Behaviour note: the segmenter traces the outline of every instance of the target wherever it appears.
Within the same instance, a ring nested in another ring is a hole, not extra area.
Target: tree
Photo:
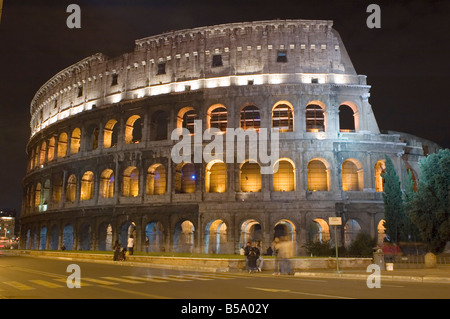
[[[438,152],[439,153],[429,155],[419,163],[421,171],[421,174],[417,189],[412,198],[408,206],[411,218],[419,230],[421,237],[428,245],[430,252],[438,253],[442,251],[447,243],[450,239],[450,149],[445,149]]]
[[[400,186],[400,182],[391,159],[386,155],[386,167],[385,172],[382,176],[384,180],[384,190],[383,197],[385,212],[385,221],[384,226],[386,229],[386,234],[392,242],[397,243],[404,238],[403,233],[404,229],[403,228],[405,216],[404,211],[401,187]]]

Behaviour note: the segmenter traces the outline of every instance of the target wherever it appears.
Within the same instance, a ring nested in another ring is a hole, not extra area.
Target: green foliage
[[[322,241],[324,242],[318,241],[309,240],[302,246],[306,248],[308,255],[326,257],[331,256],[335,254],[333,250],[330,247],[330,242],[328,241]]]
[[[412,220],[419,230],[421,237],[429,246],[429,250],[435,253],[441,252],[445,246],[446,242],[450,240],[450,149],[441,150],[436,154],[431,154],[419,163],[421,170],[421,175],[416,192],[408,204],[409,214]]]
[[[348,249],[347,253],[349,256],[353,256],[372,257],[373,253],[373,249],[377,244],[377,240],[376,238],[372,238],[369,234],[360,232],[361,233],[358,233],[355,240],[353,241]]]
[[[382,176],[384,180],[384,190],[383,197],[385,212],[385,221],[384,225],[386,229],[386,234],[388,235],[392,242],[397,243],[400,241],[405,239],[404,229],[403,225],[405,224],[405,217],[403,203],[402,193],[400,185],[400,181],[398,177],[393,164],[390,158],[386,155],[386,167],[385,172]]]

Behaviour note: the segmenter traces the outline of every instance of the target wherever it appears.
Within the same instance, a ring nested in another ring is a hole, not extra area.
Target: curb
[[[450,284],[450,277],[442,277],[420,276],[396,275],[381,275],[380,278],[381,280],[392,281],[404,281],[426,283],[437,283]],[[353,274],[331,273],[305,272],[295,272],[294,277],[305,277],[312,278],[310,277],[331,278],[339,279],[362,280],[366,280],[370,274],[369,272],[367,275],[361,274]]]

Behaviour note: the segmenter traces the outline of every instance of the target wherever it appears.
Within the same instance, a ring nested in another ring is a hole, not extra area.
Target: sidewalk
[[[438,265],[434,268],[404,269],[395,269],[392,271],[381,270],[381,280],[394,281],[410,281],[426,283],[446,283],[450,284],[450,265]],[[339,273],[337,273],[336,269],[330,270],[332,269],[326,270],[321,269],[319,270],[305,270],[295,272],[294,276],[299,277],[333,278],[366,280],[369,275],[373,274],[373,271],[368,272],[364,269],[353,269],[349,270],[341,268]]]

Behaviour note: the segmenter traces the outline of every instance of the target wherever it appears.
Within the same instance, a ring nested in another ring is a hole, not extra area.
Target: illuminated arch
[[[55,137],[51,137],[49,141],[48,148],[47,160],[50,161],[54,160],[55,154]]]
[[[81,132],[80,128],[75,128],[72,132],[71,136],[70,145],[70,154],[75,154],[79,152],[81,144]]]
[[[174,229],[174,233],[173,250],[176,252],[187,252],[192,253],[194,246],[194,240],[195,228],[192,222],[188,220],[178,222]]]
[[[118,121],[114,119],[110,119],[105,125],[103,142],[104,148],[107,148],[116,147],[118,142],[118,130],[117,126]]]
[[[206,168],[205,181],[205,188],[206,192],[215,193],[222,193],[226,191],[227,187],[227,169],[226,165],[223,161],[219,160],[214,160],[207,164]]]
[[[175,178],[175,191],[178,193],[194,193],[196,189],[196,184],[197,176],[194,164],[192,163],[185,163],[181,162],[183,163],[178,164],[176,169]]]
[[[362,191],[364,187],[363,180],[363,167],[361,163],[355,159],[348,159],[343,162],[342,167],[342,191]]]
[[[80,198],[81,201],[85,200],[89,200],[93,198],[94,188],[94,174],[92,171],[88,171],[83,174],[81,181]]]
[[[278,128],[280,132],[290,132],[294,131],[294,109],[291,103],[283,100],[284,101],[279,101],[273,106],[272,111],[272,128]]]
[[[220,130],[222,132],[226,132],[228,122],[228,118],[227,108],[222,104],[215,104],[211,106],[210,107],[207,112],[207,128],[216,128]]]
[[[123,172],[122,193],[123,196],[128,197],[137,197],[139,194],[139,172],[137,168],[133,166],[128,166]]]
[[[252,129],[253,129],[259,132],[259,131],[261,124],[261,120],[259,108],[256,105],[252,104],[247,104],[242,107],[240,113],[240,126],[243,130]]]
[[[326,107],[324,103],[320,101],[315,100],[309,102],[306,107],[305,110],[306,132],[326,132]]]
[[[68,177],[66,189],[66,201],[71,202],[75,202],[76,198],[77,180],[76,176],[73,174]]]
[[[295,163],[291,159],[287,158],[280,158],[275,164],[275,166],[278,165],[278,170],[272,175],[273,181],[273,192],[288,192],[296,190],[296,174]]]
[[[135,144],[140,142],[142,138],[142,120],[140,116],[138,115],[131,115],[127,120],[125,128],[125,144]]]
[[[312,223],[313,228],[311,233],[310,235],[310,239],[315,242],[326,242],[330,240],[330,235],[329,226],[327,222],[323,219],[321,218],[317,218],[313,220],[313,225]]]
[[[383,192],[384,190],[384,180],[382,176],[385,172],[386,166],[385,161],[384,159],[376,162],[374,169],[375,190],[377,192]]]
[[[344,246],[348,248],[351,244],[356,238],[356,237],[361,230],[361,227],[357,220],[353,219],[350,219],[345,223],[344,228]]]
[[[157,163],[159,164],[154,164],[149,167],[147,171],[147,181],[146,194],[153,195],[158,195],[166,193],[166,171],[164,165]]]
[[[67,133],[63,132],[61,133],[60,134],[58,139],[57,152],[57,157],[60,158],[65,157],[67,154],[67,149],[68,137]]]
[[[217,254],[224,253],[226,248],[227,240],[227,226],[224,221],[220,219],[215,220],[211,221],[206,225],[205,230],[205,253],[212,253]]]
[[[181,129],[184,128],[188,130],[189,130],[190,134],[194,134],[194,121],[198,119],[198,116],[194,108],[190,106],[188,106],[181,109],[180,109],[177,115],[177,129]],[[180,133],[181,135],[181,130]]]
[[[350,101],[345,101],[340,104],[339,109],[339,128],[340,132],[358,132],[360,126],[359,119],[359,115],[358,108],[356,104]]]
[[[114,171],[111,169],[106,169],[101,173],[100,180],[100,185],[99,194],[101,198],[113,198],[114,196],[114,181],[115,183]]]
[[[308,173],[308,191],[330,191],[330,172],[329,165],[327,161],[321,158],[312,158],[308,163],[307,169]]]
[[[240,165],[239,176],[239,186],[240,192],[261,192],[262,183],[261,176],[260,166],[258,163],[247,161]]]

